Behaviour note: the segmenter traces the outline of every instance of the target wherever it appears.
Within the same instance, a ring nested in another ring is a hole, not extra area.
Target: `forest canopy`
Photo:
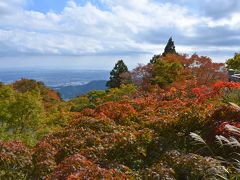
[[[224,63],[214,63],[210,58],[195,54],[188,56],[177,53],[172,38],[166,49],[172,49],[169,54],[165,51],[162,55],[155,55],[147,65],[140,65],[130,72],[123,61],[118,61],[110,75],[108,83],[109,90],[103,91],[93,91],[66,102],[61,99],[58,93],[41,83],[34,80],[22,79],[11,84],[0,84],[0,91],[0,136],[0,179],[161,179],[165,180],[186,179],[238,179],[240,175],[239,165],[240,141],[240,83],[227,81],[227,71]],[[237,55],[233,59],[227,61],[227,68],[238,68]]]

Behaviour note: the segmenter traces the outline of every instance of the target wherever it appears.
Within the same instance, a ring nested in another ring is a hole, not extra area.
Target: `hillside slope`
[[[104,80],[95,80],[97,81],[92,81],[88,83],[83,85],[71,86],[62,86],[54,88],[56,90],[60,93],[62,98],[66,100],[68,100],[81,95],[93,90],[105,90],[106,88],[106,81]]]

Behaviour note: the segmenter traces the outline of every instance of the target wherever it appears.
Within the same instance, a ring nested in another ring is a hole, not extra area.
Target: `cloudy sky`
[[[240,51],[240,0],[120,0],[0,0],[0,68],[68,68],[91,69],[111,69],[117,59],[124,59],[131,68],[140,63],[147,63],[153,54],[161,54],[169,36],[173,37],[178,52],[187,54],[196,53],[209,56],[215,61],[220,62],[224,62],[227,58],[232,57],[234,53]]]

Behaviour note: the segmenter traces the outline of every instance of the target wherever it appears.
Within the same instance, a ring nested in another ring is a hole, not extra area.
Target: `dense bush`
[[[20,142],[6,142],[0,141],[0,179],[17,179],[22,180],[30,178],[32,174],[33,166],[31,156],[31,151]]]
[[[104,169],[100,167],[92,162],[87,160],[84,156],[77,154],[70,157],[66,158],[63,162],[59,164],[50,176],[49,179],[90,179],[88,178],[95,179],[126,179],[126,175],[123,173],[117,171],[119,170],[111,169]]]
[[[227,174],[226,169],[222,166],[220,161],[217,160],[210,157],[202,157],[202,156],[190,153],[188,154],[182,154],[176,151],[172,151],[165,154],[164,158],[163,158],[168,165],[169,166],[173,168],[176,174],[176,178],[179,179],[193,179],[191,180],[204,179],[206,180],[211,179],[217,179],[221,177],[226,178],[227,178]]]

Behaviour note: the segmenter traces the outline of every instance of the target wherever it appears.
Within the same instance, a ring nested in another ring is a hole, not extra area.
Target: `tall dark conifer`
[[[128,68],[123,61],[124,60],[119,60],[115,65],[115,66],[111,72],[110,73],[110,77],[109,82],[108,80],[106,86],[110,88],[116,88],[120,87],[120,86],[122,83],[122,79],[121,75],[124,73],[129,73]]]
[[[170,37],[166,46],[162,55],[165,56],[166,56],[166,55],[171,53],[172,54],[176,53],[174,42],[172,39],[172,37]]]

